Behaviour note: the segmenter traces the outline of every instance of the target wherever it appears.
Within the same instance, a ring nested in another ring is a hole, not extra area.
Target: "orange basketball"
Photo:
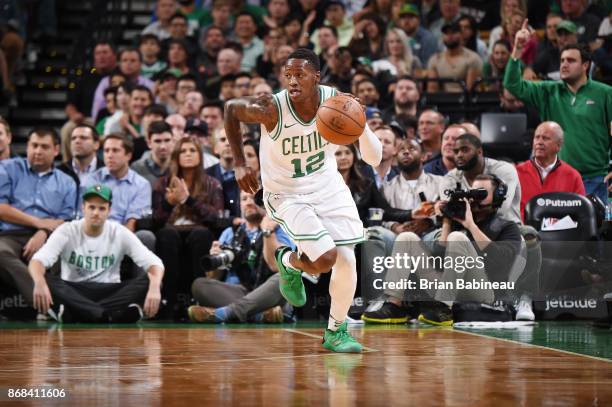
[[[362,107],[354,98],[344,95],[338,95],[324,101],[317,111],[316,120],[317,128],[322,137],[334,144],[341,145],[346,145],[354,143],[360,137],[364,130],[366,122],[366,117]]]

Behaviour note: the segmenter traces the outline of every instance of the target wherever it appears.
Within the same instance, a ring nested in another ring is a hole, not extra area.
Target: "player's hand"
[[[53,301],[48,287],[45,280],[40,281],[42,282],[34,284],[33,297],[33,306],[39,313],[43,314],[47,313],[48,309],[53,305]]]
[[[609,183],[612,178],[612,171],[605,176],[604,181],[607,185],[608,184],[607,188],[608,192],[612,192],[612,183]],[[606,204],[608,203],[603,203]]]
[[[259,182],[256,175],[255,171],[251,168],[247,166],[238,166],[234,168],[236,180],[241,190],[249,193],[254,194],[260,189]]]
[[[144,313],[146,317],[150,318],[156,315],[158,311],[161,300],[161,295],[159,287],[150,287],[145,299],[144,306]]]
[[[34,254],[43,246],[45,242],[47,237],[47,233],[43,230],[39,230],[34,234],[26,244],[23,249],[22,254],[23,258],[28,262],[29,262]]]
[[[360,98],[350,93],[346,93],[338,91],[337,90],[337,95],[342,96],[347,96],[352,98],[356,101],[361,105],[365,113],[365,111],[367,107],[361,102]]]
[[[525,19],[521,28],[516,34],[515,39],[515,49],[521,50],[526,44],[529,40],[533,34],[533,30],[529,27],[528,23],[528,19]]]

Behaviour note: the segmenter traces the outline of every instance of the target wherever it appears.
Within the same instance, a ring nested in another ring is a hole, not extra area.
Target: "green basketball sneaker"
[[[287,251],[291,251],[291,248],[285,246],[281,246],[276,249],[275,256],[276,263],[280,274],[279,284],[281,293],[288,303],[295,307],[302,307],[306,302],[306,296],[305,287],[301,275],[301,271],[291,268],[285,267],[282,262],[282,257]]]
[[[348,333],[346,320],[340,325],[336,331],[332,331],[328,329],[325,330],[323,340],[323,347],[334,352],[345,353],[358,353],[362,351],[362,345],[358,342]]]

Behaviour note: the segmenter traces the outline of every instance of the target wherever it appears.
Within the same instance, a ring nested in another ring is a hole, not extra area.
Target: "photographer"
[[[395,267],[390,267],[385,278],[385,283],[399,282],[410,277],[410,271],[416,272],[417,282],[416,287],[421,287],[422,281],[441,284],[449,281],[451,287],[439,288],[438,284],[428,284],[425,293],[436,301],[421,303],[420,321],[435,325],[453,325],[453,315],[450,308],[455,301],[471,301],[483,304],[491,304],[495,299],[494,291],[490,289],[468,290],[457,290],[456,281],[458,277],[467,282],[475,281],[496,282],[510,281],[510,275],[514,275],[515,269],[525,266],[519,261],[514,262],[521,249],[521,237],[519,227],[515,222],[504,220],[498,212],[506,197],[507,186],[495,176],[481,174],[476,177],[472,185],[474,189],[482,189],[486,191],[454,191],[455,196],[451,195],[450,200],[455,209],[448,211],[448,201],[439,201],[435,207],[437,216],[443,216],[443,226],[439,237],[431,250],[423,244],[418,236],[411,232],[402,233],[397,237],[392,257],[406,253],[413,259],[435,256],[442,256],[446,267],[440,268],[421,265],[412,270]],[[376,310],[367,311],[361,318],[369,322],[401,323],[407,321],[407,311],[401,306],[406,289],[386,288],[384,292],[387,300]],[[496,316],[499,311],[486,305],[477,309],[480,314],[477,318],[489,319]],[[465,270],[460,270],[458,266],[464,259],[481,257],[482,263],[476,262],[470,266],[465,265]],[[460,195],[473,196],[472,201],[465,197]],[[457,202],[464,202],[463,209]]]
[[[202,259],[203,266],[212,270],[220,265],[227,269],[223,281],[206,277],[196,279],[192,285],[192,295],[200,305],[190,307],[188,311],[190,319],[195,322],[228,322],[232,321],[283,322],[283,314],[280,305],[285,304],[279,289],[279,276],[274,257],[275,250],[280,246],[285,245],[294,248],[294,245],[277,223],[265,216],[264,210],[256,205],[253,194],[240,192],[240,210],[246,222],[241,225],[226,229],[221,235],[219,241],[213,242],[210,254]]]

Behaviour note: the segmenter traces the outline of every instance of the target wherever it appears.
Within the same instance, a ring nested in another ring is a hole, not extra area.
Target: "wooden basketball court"
[[[146,324],[130,327],[77,326],[0,324],[0,405],[142,406],[254,405],[277,406],[341,406],[362,405],[385,406],[406,405],[533,406],[548,405],[573,406],[612,406],[612,373],[610,332],[590,333],[592,329],[586,326],[563,328],[567,339],[563,339],[556,324],[550,324],[530,332],[508,332],[505,339],[456,329],[434,328],[419,329],[409,326],[385,327],[361,327],[350,330],[367,348],[363,355],[331,354],[320,346],[321,327],[303,324],[274,327],[258,326],[209,326]],[[7,389],[65,389],[66,398],[31,398],[26,401],[7,398]],[[586,355],[519,342],[542,342],[549,335],[551,344],[561,341]]]

